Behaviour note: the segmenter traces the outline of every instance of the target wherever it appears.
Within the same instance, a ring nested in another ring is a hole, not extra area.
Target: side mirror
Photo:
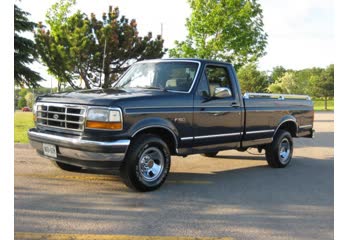
[[[205,98],[209,98],[210,96],[208,92],[206,91],[202,91],[200,92],[200,96],[201,96]]]
[[[214,97],[220,98],[231,97],[232,95],[232,93],[230,89],[226,87],[217,87],[216,89],[215,87],[214,93]]]

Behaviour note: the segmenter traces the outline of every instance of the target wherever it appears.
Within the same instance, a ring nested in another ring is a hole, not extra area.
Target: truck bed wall
[[[253,98],[249,99],[244,99],[245,113],[245,124],[244,135],[241,143],[252,144],[255,142],[250,143],[250,141],[255,141],[259,144],[260,139],[268,140],[268,139],[272,140],[274,132],[281,122],[288,117],[295,119],[298,126],[303,126],[312,125],[314,116],[313,103],[311,100],[287,99],[282,100],[267,98]]]

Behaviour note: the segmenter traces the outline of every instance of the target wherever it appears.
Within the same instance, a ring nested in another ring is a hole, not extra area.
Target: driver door
[[[195,95],[194,104],[194,149],[200,150],[218,147],[219,148],[225,146],[229,148],[238,147],[241,139],[242,125],[241,123],[242,117],[240,102],[239,97],[234,90],[230,76],[229,71],[226,66],[218,65],[207,65],[202,75]]]

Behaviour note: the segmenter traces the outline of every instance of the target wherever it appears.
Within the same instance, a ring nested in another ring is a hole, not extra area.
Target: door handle
[[[231,103],[231,107],[239,107],[240,106],[238,102],[235,101]]]

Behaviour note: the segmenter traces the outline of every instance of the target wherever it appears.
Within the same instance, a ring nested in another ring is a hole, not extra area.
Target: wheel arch
[[[175,154],[177,153],[178,143],[178,132],[174,125],[169,121],[164,119],[156,118],[148,118],[150,119],[145,119],[134,125],[131,129],[131,133],[130,134],[131,138],[131,142],[134,139],[139,135],[148,133],[157,135],[164,141],[165,141],[168,146],[171,153],[171,154]]]
[[[297,137],[297,131],[298,127],[296,119],[294,116],[288,115],[290,116],[286,116],[280,120],[280,121],[276,128],[273,137],[277,132],[279,130],[285,130],[289,132],[292,136],[293,137]]]

